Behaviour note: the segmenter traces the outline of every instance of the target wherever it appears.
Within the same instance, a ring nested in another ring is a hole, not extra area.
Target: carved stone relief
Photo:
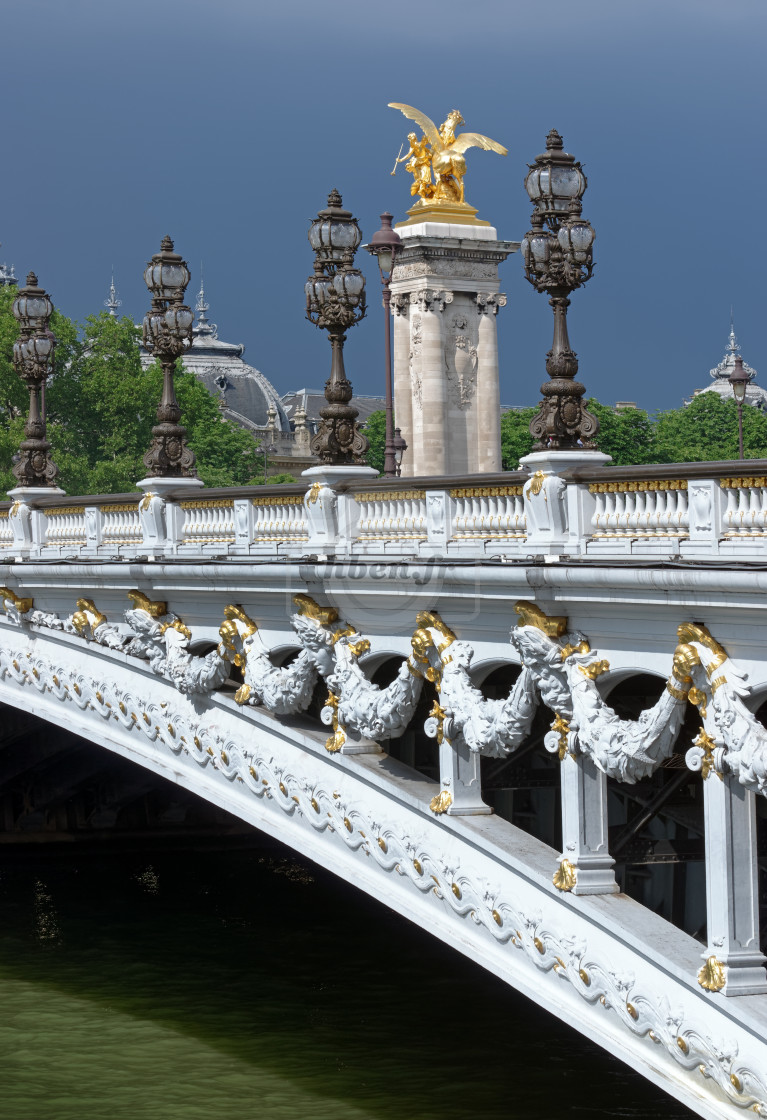
[[[414,313],[411,323],[409,365],[413,399],[419,410],[422,408],[421,352],[422,348],[422,320],[420,314]]]
[[[458,314],[452,317],[446,336],[445,347],[445,362],[448,387],[448,402],[464,410],[470,403],[475,393],[478,362],[475,324],[469,322],[464,315]]]

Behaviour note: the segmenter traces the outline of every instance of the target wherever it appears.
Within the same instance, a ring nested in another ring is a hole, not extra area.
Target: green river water
[[[532,1120],[560,1117],[688,1120],[693,1114],[475,965],[355,890],[280,849],[122,852],[22,852],[4,847],[0,860],[0,1116],[4,1120],[473,1120],[476,1116]]]

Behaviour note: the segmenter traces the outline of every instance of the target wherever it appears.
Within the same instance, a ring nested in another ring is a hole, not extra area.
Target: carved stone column
[[[410,365],[413,384],[414,410],[420,408],[420,439],[413,449],[414,473],[419,476],[446,473],[448,460],[447,447],[448,436],[446,403],[447,391],[444,369],[442,311],[453,299],[453,293],[426,288],[411,294],[411,319],[419,318],[421,339],[418,351]]]
[[[461,474],[500,470],[500,401],[495,312],[506,300],[498,292],[498,265],[519,248],[518,242],[499,241],[493,227],[425,222],[397,228],[403,242],[392,271],[392,306],[401,313],[395,314],[394,389],[396,422],[409,446],[403,461],[403,475]],[[402,314],[403,304],[409,297],[409,316]]]
[[[499,308],[506,306],[507,298],[504,294],[477,293],[476,302],[479,318],[477,352],[477,418],[478,438],[475,462],[471,469],[477,472],[498,472],[502,470],[500,431],[500,395],[497,332],[495,320]]]
[[[739,783],[736,776],[720,773],[713,767],[703,783],[704,793],[708,945],[705,953],[706,963],[698,979],[709,990],[723,990],[725,995],[767,994],[767,977],[765,973],[765,958],[760,951],[756,819],[754,794]]]
[[[395,405],[395,425],[408,434],[408,444],[413,432],[413,405],[411,379],[411,349],[410,304],[409,293],[392,296],[391,303],[393,322],[393,389]],[[409,446],[403,457],[401,471],[402,477],[413,476],[413,449]]]

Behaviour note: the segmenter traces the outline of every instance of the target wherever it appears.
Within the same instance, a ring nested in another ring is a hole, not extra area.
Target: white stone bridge
[[[767,688],[767,461],[744,464],[692,464],[663,467],[541,469],[529,474],[371,482],[316,470],[313,485],[154,493],[60,498],[32,495],[0,508],[0,690],[8,752],[16,710],[56,725],[166,778],[317,861],[474,959],[706,1117],[767,1116],[767,978],[760,946],[759,911],[766,898]],[[471,1026],[482,1030],[481,1007]]]

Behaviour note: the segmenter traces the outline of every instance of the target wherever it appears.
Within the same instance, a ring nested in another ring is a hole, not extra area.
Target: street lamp
[[[174,250],[173,241],[167,236],[162,239],[160,252],[153,255],[144,272],[144,280],[152,296],[151,307],[143,321],[143,340],[145,348],[159,358],[163,373],[163,394],[157,413],[158,424],[152,428],[152,440],[143,460],[150,477],[197,478],[194,453],[186,444],[186,429],[179,423],[181,415],[175,392],[174,381],[175,361],[191,346],[194,314],[184,303],[184,293],[190,279],[189,267]]]
[[[579,162],[563,150],[563,141],[554,129],[546,137],[546,152],[536,158],[525,180],[525,187],[534,207],[530,229],[522,243],[526,279],[539,291],[549,293],[554,315],[554,331],[552,348],[547,355],[546,367],[550,380],[540,388],[544,397],[538,414],[530,424],[530,433],[539,440],[534,450],[594,449],[599,425],[597,418],[586,410],[581,399],[585,393],[585,386],[574,379],[578,369],[577,355],[571,349],[567,328],[568,295],[590,279],[593,269],[592,247],[595,234],[590,224],[581,217],[581,198],[588,184]]]
[[[408,445],[402,436],[399,428],[397,427],[394,434],[394,451],[396,466],[396,476],[400,478],[402,461],[403,457]]]
[[[326,405],[320,411],[321,423],[311,442],[311,448],[324,464],[339,466],[364,465],[369,443],[357,424],[358,410],[349,404],[353,393],[352,386],[346,377],[343,358],[343,346],[347,330],[365,316],[365,281],[361,272],[353,267],[354,255],[363,237],[356,220],[342,205],[342,198],[336,189],[328,197],[328,204],[311,223],[308,237],[315,254],[314,272],[305,285],[306,301],[306,317],[317,327],[328,331],[332,352],[331,374],[325,385]]]
[[[364,248],[376,257],[381,277],[385,324],[385,436],[384,475],[388,477],[399,475],[398,463],[395,451],[393,404],[390,309],[391,303],[391,277],[395,259],[401,247],[401,239],[392,226],[393,215],[385,211],[381,216],[381,228],[374,234],[370,243]]]
[[[744,460],[743,427],[743,405],[746,393],[746,388],[750,379],[743,367],[742,357],[736,356],[734,368],[728,377],[738,409],[739,455],[740,460]]]
[[[21,442],[18,457],[14,456],[13,474],[22,487],[54,487],[59,472],[50,455],[50,445],[46,438],[46,426],[45,413],[40,410],[40,398],[51,370],[56,343],[55,337],[49,329],[49,322],[53,309],[53,304],[46,292],[38,286],[37,276],[31,271],[27,277],[26,286],[20,290],[13,304],[13,313],[20,326],[20,335],[13,348],[13,361],[15,370],[26,384],[30,395],[29,411],[24,430],[25,439]]]

